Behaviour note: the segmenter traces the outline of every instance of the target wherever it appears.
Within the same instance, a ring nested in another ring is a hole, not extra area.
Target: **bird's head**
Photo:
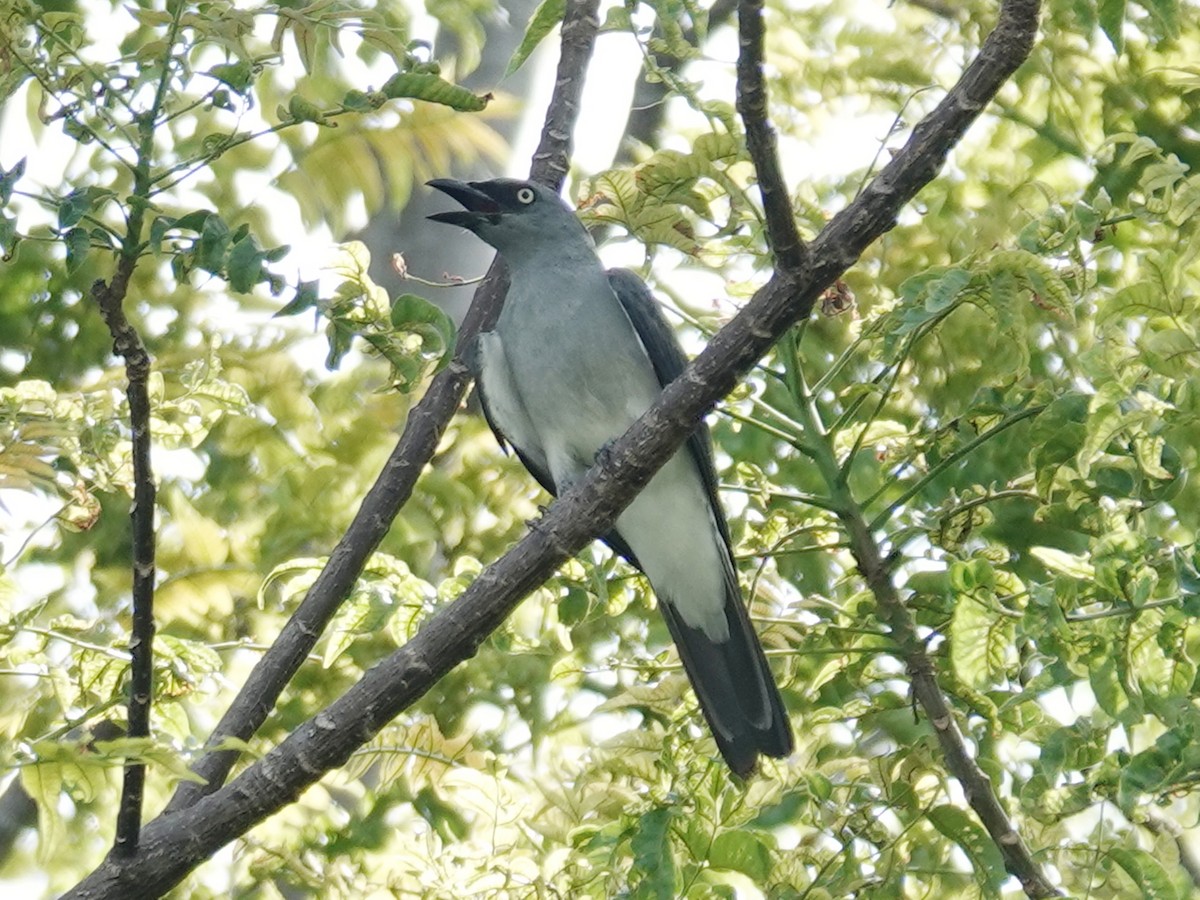
[[[429,215],[429,220],[464,227],[495,248],[511,263],[518,262],[518,257],[535,256],[542,248],[560,252],[573,245],[592,248],[591,239],[573,211],[554,190],[534,182],[503,178],[488,181],[464,182],[452,179],[429,180],[428,185],[448,195],[460,203],[465,209]]]

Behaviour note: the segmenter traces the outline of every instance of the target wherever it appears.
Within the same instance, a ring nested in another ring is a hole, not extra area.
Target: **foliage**
[[[1024,836],[1069,895],[1181,897],[1193,892],[1174,833],[1200,814],[1198,490],[1200,151],[1185,123],[1196,115],[1200,33],[1178,3],[1050,3],[1035,56],[913,209],[845,278],[856,309],[807,321],[739,388],[714,426],[745,588],[797,729],[797,754],[741,787],[721,767],[643,582],[599,549],[569,563],[460,667],[317,787],[186,881],[178,895],[687,896],[1015,896],[1019,891],[947,773],[930,723],[914,718],[903,662],[847,549],[837,510],[857,509],[887,553],[971,748]],[[35,185],[17,157],[0,159],[0,487],[10,516],[0,587],[0,758],[39,805],[37,832],[0,861],[0,879],[42,871],[47,892],[66,888],[101,859],[111,837],[119,765],[132,756],[150,764],[150,812],[158,809],[257,658],[302,596],[389,452],[412,401],[454,341],[446,316],[414,297],[388,298],[368,279],[363,248],[344,244],[325,279],[296,278],[282,223],[245,191],[248,174],[267,170],[296,195],[304,217],[344,220],[347,203],[385,183],[403,200],[415,179],[490,141],[474,113],[484,101],[454,85],[399,15],[340,4],[178,3],[123,12],[98,2],[51,12],[21,0],[1,23],[0,93],[37,138],[60,129],[75,142],[68,183]],[[266,750],[407,638],[522,532],[538,498],[516,461],[502,457],[481,421],[457,417],[410,502],[250,751]],[[993,3],[897,5],[867,21],[848,3],[768,10],[772,115],[790,154],[848,112],[903,129],[931,106],[992,20]],[[674,127],[689,139],[648,153],[636,166],[594,174],[579,189],[585,218],[649,245],[662,292],[718,265],[728,297],[743,298],[768,261],[751,174],[729,101],[687,70],[669,73]],[[112,735],[127,678],[129,443],[122,377],[86,288],[124,255],[136,260],[129,305],[154,355],[154,431],[160,486],[154,741],[136,743]],[[886,135],[862,165],[792,183],[808,232],[856,193]],[[319,316],[329,372],[304,363],[302,317],[264,318],[263,312]],[[114,62],[102,62],[91,25],[102,14],[126,24]],[[730,309],[688,298],[689,335],[715,329]],[[650,8],[663,22],[703,16],[691,3],[657,0]],[[544,3],[513,66],[548,32],[556,5]],[[475,4],[443,11],[460,34],[478,34]],[[683,51],[678,27],[664,30],[676,58],[703,59],[708,45]],[[372,67],[378,88],[345,80],[354,59]],[[16,527],[23,510],[47,521],[27,539]]]

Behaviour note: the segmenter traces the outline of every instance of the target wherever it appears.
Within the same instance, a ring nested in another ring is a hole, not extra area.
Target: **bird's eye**
[[[535,193],[530,187],[522,187],[516,192],[516,196],[519,202],[526,205],[533,203],[535,199]]]

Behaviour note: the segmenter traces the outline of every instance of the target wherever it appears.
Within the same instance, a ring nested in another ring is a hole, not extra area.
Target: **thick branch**
[[[423,467],[432,458],[446,426],[461,403],[470,380],[461,356],[476,333],[493,326],[507,289],[507,273],[501,264],[494,263],[480,286],[460,330],[455,363],[435,376],[422,400],[411,410],[403,434],[342,539],[338,542],[320,575],[266,654],[260,659],[209,739],[210,748],[229,736],[246,741],[258,730],[342,603],[403,505],[408,501]],[[547,113],[541,139],[531,165],[531,178],[559,189],[569,167],[570,143],[598,23],[596,19],[597,0],[570,3],[562,27],[562,47],[555,88]],[[223,783],[239,754],[234,750],[212,750],[192,767],[207,783],[182,782],[165,810],[170,814],[185,808]]]
[[[723,397],[789,326],[809,314],[819,294],[853,262],[862,249],[891,227],[899,210],[935,175],[946,154],[1031,49],[1037,25],[1038,0],[1006,0],[998,24],[963,77],[870,187],[828,225],[812,245],[812,268],[800,275],[776,273],[634,426],[617,440],[578,484],[552,506],[527,537],[483,573],[457,601],[439,610],[412,640],[374,667],[354,686],[227,785],[171,816],[162,816],[147,825],[139,857],[126,862],[111,858],[65,896],[75,898],[124,897],[135,888],[142,896],[159,894],[230,840],[289,803],[426,692],[445,673],[469,656],[525,595],[610,524],[693,429],[697,420]]]

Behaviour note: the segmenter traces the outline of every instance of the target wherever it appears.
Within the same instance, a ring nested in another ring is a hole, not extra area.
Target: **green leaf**
[[[1055,548],[1039,546],[1030,548],[1030,553],[1052,571],[1061,573],[1080,580],[1089,581],[1093,580],[1095,576],[1095,571],[1087,556],[1071,554]]]
[[[1137,281],[1115,292],[1101,307],[1096,316],[1096,325],[1110,325],[1116,320],[1119,326],[1125,318],[1134,316],[1145,317],[1163,316],[1168,317],[1177,315],[1183,310],[1177,294],[1178,288],[1176,272],[1178,261],[1174,253],[1166,251],[1160,256],[1148,256],[1140,261]]]
[[[70,194],[60,202],[58,212],[58,226],[61,231],[75,226],[91,208],[92,202],[89,192],[84,189],[79,189]]]
[[[381,93],[389,99],[411,98],[439,104],[460,111],[482,111],[491,99],[491,95],[477,95],[465,88],[453,84],[431,73],[420,73],[406,72],[392,76],[384,86]]]
[[[1180,11],[1180,5],[1179,0],[1140,0],[1140,4],[1150,12],[1166,37],[1173,40],[1178,38],[1181,32]]]
[[[456,330],[452,319],[439,307],[422,297],[412,294],[402,294],[396,298],[391,307],[390,320],[395,328],[414,332],[421,335],[429,352],[441,354],[452,348],[454,344]]]
[[[995,570],[990,561],[980,556],[966,561],[957,561],[952,564],[948,572],[949,583],[956,592],[967,594],[981,588],[991,590],[995,588],[996,580]]]
[[[522,66],[538,45],[563,19],[566,9],[566,0],[542,0],[530,19],[521,42],[513,54],[505,70],[505,77],[513,74]]]
[[[1154,856],[1140,849],[1115,847],[1107,851],[1108,858],[1114,861],[1129,877],[1141,891],[1141,895],[1144,900],[1180,900],[1181,896],[1167,870]]]
[[[413,800],[414,809],[433,827],[444,843],[452,845],[463,840],[470,832],[470,826],[467,820],[457,808],[441,799],[432,787],[424,787]]]
[[[1143,714],[1140,698],[1130,694],[1122,678],[1123,663],[1119,663],[1111,655],[1104,658],[1099,665],[1092,665],[1088,672],[1090,685],[1100,707],[1116,720],[1126,724],[1133,724],[1141,720]]]
[[[578,624],[584,620],[590,607],[590,596],[586,591],[574,586],[569,588],[563,598],[558,601],[557,616],[560,623],[568,627]]]
[[[929,809],[927,818],[939,832],[956,843],[968,857],[977,876],[992,895],[998,896],[1001,886],[1007,878],[1004,861],[999,850],[983,829],[970,814],[956,806],[944,804]]]
[[[324,124],[326,120],[325,113],[315,104],[299,95],[293,94],[289,100],[287,108],[288,117],[289,121],[304,121]]]
[[[180,230],[191,231],[198,233],[202,232],[211,217],[217,217],[217,213],[213,211],[204,209],[192,211],[175,219],[173,227]]]
[[[23,157],[9,170],[0,169],[0,207],[6,205],[10,200],[17,181],[25,172],[26,161]]]
[[[343,321],[335,319],[330,321],[326,328],[326,335],[329,348],[325,362],[326,368],[332,371],[337,369],[341,361],[351,349],[356,332],[352,326]]]
[[[280,317],[296,315],[313,308],[320,308],[319,284],[317,280],[300,282],[294,298],[274,314],[275,317]]]
[[[772,860],[770,851],[757,834],[747,831],[726,831],[717,836],[708,855],[708,863],[715,868],[732,870],[744,873],[757,883],[763,883],[768,880],[771,870]]]
[[[244,59],[234,63],[225,63],[216,65],[208,70],[207,75],[227,85],[239,94],[245,96],[251,84],[254,70],[250,62]]]
[[[632,28],[632,22],[629,10],[622,6],[614,6],[608,9],[604,20],[599,29],[601,33],[628,31]],[[516,70],[512,69],[508,74]]]
[[[965,269],[957,267],[953,267],[945,271],[931,286],[924,305],[927,312],[940,312],[947,308],[958,298],[962,291],[971,281],[973,277],[972,273]]]
[[[161,216],[157,216],[151,223],[149,238],[150,247],[153,253],[157,254],[161,253],[161,244],[167,232],[174,227],[177,220],[173,217]]]
[[[205,271],[218,275],[223,271],[230,241],[230,228],[218,214],[212,213],[204,216],[200,231],[200,235],[194,247],[195,265]]]
[[[90,235],[86,229],[79,227],[75,227],[66,232],[63,239],[66,247],[67,272],[72,273],[77,271],[85,261],[90,245]]]
[[[323,668],[329,668],[359,637],[382,631],[395,608],[391,598],[377,589],[356,590],[338,610],[326,632],[327,638],[322,658]]]
[[[1097,7],[1097,15],[1100,26],[1109,40],[1115,51],[1119,54],[1123,51],[1123,26],[1126,15],[1126,0],[1098,0]]]
[[[1009,650],[1014,637],[1014,620],[992,609],[973,596],[959,596],[956,602],[949,627],[951,663],[956,675],[966,684],[978,690],[986,690],[995,686],[1006,673]]]
[[[91,130],[74,118],[70,116],[63,117],[63,129],[64,133],[82,145],[90,144],[95,138]]]
[[[37,806],[37,822],[39,841],[39,855],[44,859],[50,859],[63,841],[66,831],[66,824],[60,811],[60,800],[64,790],[64,765],[55,761],[47,761],[21,767],[19,771],[21,785]]]
[[[1083,717],[1071,725],[1057,728],[1042,740],[1039,764],[1043,774],[1052,782],[1061,772],[1085,770],[1100,763],[1106,755],[1105,741],[1108,729],[1094,726],[1089,718]]]
[[[676,876],[675,863],[670,840],[670,828],[674,814],[672,808],[665,807],[655,809],[641,816],[636,822],[631,841],[635,870],[643,875],[638,885],[648,896],[662,900],[673,900],[676,896]]]
[[[15,218],[0,212],[0,251],[5,261],[11,258],[19,239],[17,235],[17,222]]]
[[[263,279],[263,263],[264,255],[253,236],[247,236],[234,244],[229,254],[226,268],[229,284],[233,290],[243,293],[251,291],[256,284]]]
[[[358,90],[350,90],[344,96],[342,100],[342,105],[348,110],[359,112],[367,112],[380,106],[374,99],[374,95]]]

